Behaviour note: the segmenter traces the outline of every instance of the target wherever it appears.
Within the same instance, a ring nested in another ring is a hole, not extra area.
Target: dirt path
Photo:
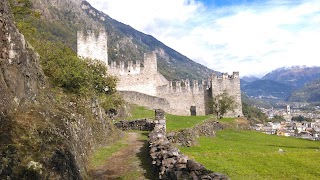
[[[148,154],[147,147],[146,149],[147,143],[145,140],[140,140],[139,136],[142,136],[136,132],[128,132],[128,136],[126,140],[127,146],[119,151],[113,154],[106,162],[103,166],[97,168],[90,173],[91,178],[97,180],[102,180],[125,179],[131,179],[131,178],[140,180],[149,179],[153,179],[149,177],[148,172],[148,168],[146,168],[147,162],[146,161]]]

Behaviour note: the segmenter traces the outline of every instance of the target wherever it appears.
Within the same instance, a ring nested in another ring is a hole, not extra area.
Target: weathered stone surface
[[[10,13],[9,7],[7,1],[5,0],[0,2],[0,51],[0,95],[1,93],[0,104],[1,104],[0,109],[5,108],[9,105],[16,106],[23,105],[23,103],[32,102],[36,101],[37,97],[36,95],[41,87],[44,85],[44,75],[39,65],[38,60],[38,56],[28,44],[25,39],[23,35],[19,32],[14,24],[12,15]]]
[[[215,173],[209,170],[206,170],[204,166],[192,160],[189,160],[187,156],[183,155],[177,148],[172,146],[167,137],[164,128],[160,128],[160,127],[156,125],[153,131],[149,134],[149,138],[150,156],[152,160],[152,164],[158,174],[159,179],[169,180],[180,179],[192,179],[196,180],[205,179],[228,179],[228,177],[219,173]],[[206,129],[205,132],[211,132],[206,134],[212,135],[211,130],[212,129],[208,130],[205,128],[199,128],[201,133]],[[192,131],[188,131],[190,136],[194,134],[189,132]],[[171,132],[171,137],[176,137]]]
[[[138,119],[140,120],[127,121],[125,120],[117,122],[114,124],[118,129],[125,130],[137,130],[148,131],[152,131],[154,129],[155,123],[153,121],[146,119]]]

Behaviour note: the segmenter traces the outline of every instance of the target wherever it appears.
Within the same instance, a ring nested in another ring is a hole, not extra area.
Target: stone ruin
[[[77,33],[77,52],[79,57],[101,60],[108,66],[108,73],[117,77],[119,81],[117,85],[117,89],[125,100],[130,103],[132,103],[152,109],[164,109],[166,112],[177,115],[205,115],[213,113],[211,107],[209,107],[210,101],[213,97],[226,91],[229,95],[234,97],[238,105],[235,111],[231,111],[226,114],[226,117],[230,117],[243,116],[242,109],[239,72],[234,72],[231,76],[224,72],[221,76],[214,73],[208,79],[198,80],[185,80],[169,81],[162,75],[158,72],[157,65],[157,52],[145,53],[143,60],[136,59],[134,64],[132,61],[126,63],[122,61],[118,62],[108,60],[107,45],[107,36],[104,30],[97,35],[90,31]]]

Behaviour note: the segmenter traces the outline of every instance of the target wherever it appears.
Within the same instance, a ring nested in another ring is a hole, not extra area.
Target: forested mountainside
[[[288,99],[288,101],[295,102],[307,102],[311,103],[320,102],[320,77],[319,79],[312,81],[307,84],[300,89],[293,91],[292,93]]]

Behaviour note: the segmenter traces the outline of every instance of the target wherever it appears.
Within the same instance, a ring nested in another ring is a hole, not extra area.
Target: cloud
[[[110,16],[143,32],[152,35],[167,45],[192,59],[213,69],[218,71],[225,72],[240,71],[240,75],[256,75],[260,76],[274,69],[282,66],[301,65],[320,65],[320,51],[316,48],[320,46],[320,1],[316,0],[290,0],[292,1],[281,0],[258,1],[248,4],[236,4],[231,6],[207,7],[200,1],[192,0],[138,0],[134,1],[126,0],[119,0],[115,1],[107,0],[89,0],[92,5]]]

